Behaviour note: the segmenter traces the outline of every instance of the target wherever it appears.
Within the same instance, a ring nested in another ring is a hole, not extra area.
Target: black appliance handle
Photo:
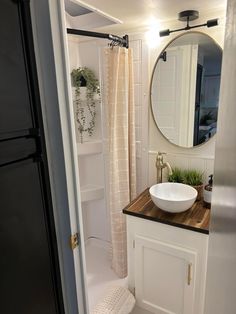
[[[17,135],[10,137],[4,138],[0,138],[0,143],[2,142],[14,140],[18,139],[27,138],[36,138],[40,137],[40,134],[39,129],[35,128],[32,128],[27,130],[27,133],[25,133],[25,130],[23,135]]]
[[[40,154],[31,154],[25,157],[14,160],[0,164],[0,168],[3,167],[11,165],[17,163],[31,159],[34,159],[32,160],[38,162],[42,161],[42,158]]]

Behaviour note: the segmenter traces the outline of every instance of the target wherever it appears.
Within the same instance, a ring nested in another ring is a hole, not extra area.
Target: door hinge
[[[135,287],[133,288],[133,292],[134,298],[136,294]]]
[[[135,248],[135,240],[133,240],[133,248]]]
[[[70,245],[72,250],[74,250],[77,246],[78,248],[80,240],[79,233],[76,233],[72,235],[71,234],[70,241]]]

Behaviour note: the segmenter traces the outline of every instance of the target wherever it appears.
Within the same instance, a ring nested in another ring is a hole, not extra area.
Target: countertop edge
[[[125,214],[132,216],[136,216],[135,217],[144,219],[157,222],[168,225],[173,226],[179,228],[188,230],[204,234],[209,235],[209,230],[204,229],[200,228],[195,228],[195,227],[183,224],[175,223],[176,222],[167,221],[153,217],[145,215],[140,213],[136,213],[126,210],[126,209],[128,206],[122,211],[124,215]]]
[[[149,188],[147,188],[128,204],[123,208],[122,212],[124,214],[148,220],[153,221],[172,226],[179,228],[196,232],[204,234],[209,235],[210,209],[206,208],[203,201],[199,201],[195,202],[191,208],[187,212],[176,214],[175,212],[172,217],[172,215],[163,211],[154,204],[152,200],[149,192]]]

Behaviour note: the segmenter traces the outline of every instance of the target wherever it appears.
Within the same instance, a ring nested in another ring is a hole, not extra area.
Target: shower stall
[[[90,310],[101,300],[107,287],[111,285],[117,285],[126,286],[126,279],[120,279],[111,268],[111,227],[108,196],[109,182],[109,154],[107,122],[104,104],[104,48],[110,44],[115,45],[120,42],[123,46],[128,47],[128,36],[120,37],[107,34],[83,31],[67,28],[67,34],[70,72],[76,69],[88,69],[93,72],[100,85],[100,94],[95,97],[94,103],[95,109],[94,127],[91,133],[81,131],[81,123],[80,119],[86,119],[85,126],[88,120],[92,118],[88,110],[84,108],[83,113],[84,117],[79,116],[78,109],[78,101],[76,101],[76,88],[72,86],[71,90],[72,94],[75,125],[77,152],[79,172],[81,203],[82,201],[82,211],[86,258],[86,276],[89,306]],[[81,82],[80,93],[80,99],[87,98],[83,94],[86,87],[86,83]]]

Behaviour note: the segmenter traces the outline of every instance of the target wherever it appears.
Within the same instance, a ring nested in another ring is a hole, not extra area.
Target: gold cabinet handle
[[[188,266],[188,277],[187,282],[189,286],[191,284],[192,276],[192,263],[189,263]]]

